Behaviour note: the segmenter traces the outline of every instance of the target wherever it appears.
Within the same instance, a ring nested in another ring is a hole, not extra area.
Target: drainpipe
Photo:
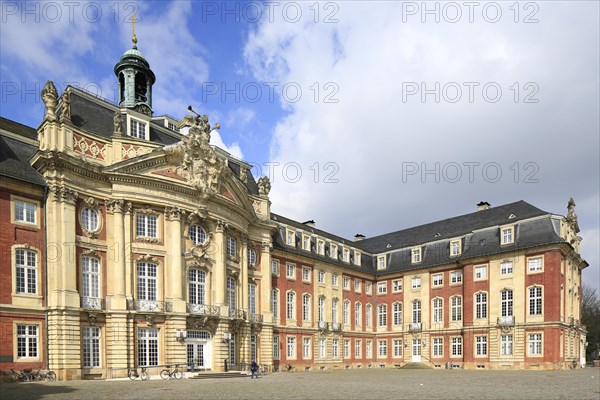
[[[42,202],[44,209],[44,214],[43,221],[44,227],[43,231],[44,237],[44,287],[45,317],[45,333],[46,341],[45,352],[46,368],[50,370],[49,357],[49,340],[48,317],[48,300],[47,296],[48,290],[47,286],[48,282],[48,271],[47,262],[48,258],[47,249],[47,224],[46,226],[47,218],[47,210],[46,203],[48,196],[49,191],[48,186],[44,186],[44,192]]]

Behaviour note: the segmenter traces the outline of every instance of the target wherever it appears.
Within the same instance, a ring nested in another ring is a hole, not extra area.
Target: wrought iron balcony
[[[135,311],[148,312],[168,312],[172,311],[172,303],[168,301],[164,301],[144,300],[132,299],[134,300],[128,300],[127,304],[129,310]]]
[[[515,324],[515,317],[513,316],[501,316],[497,318],[497,325],[500,326],[514,326]]]
[[[337,332],[343,331],[342,330],[342,324],[337,322],[333,322],[332,321],[331,326],[332,331]]]
[[[408,325],[408,331],[411,332],[418,332],[422,331],[423,328],[422,323],[418,322],[413,322]]]
[[[229,312],[228,314],[230,318],[239,319],[246,319],[246,313],[244,310],[240,309],[233,308],[229,308]]]
[[[249,319],[250,322],[253,323],[262,323],[263,321],[263,314],[251,313]]]
[[[92,297],[86,296],[81,296],[80,299],[80,304],[81,308],[93,310],[104,310],[105,308],[105,300],[101,298]]]
[[[329,328],[329,323],[324,321],[318,321],[317,325],[319,330],[322,331],[327,331]]]
[[[187,306],[188,313],[196,315],[216,316],[220,315],[220,307],[211,305],[201,304],[188,303]]]

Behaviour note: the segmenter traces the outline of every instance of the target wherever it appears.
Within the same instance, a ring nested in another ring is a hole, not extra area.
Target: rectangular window
[[[487,266],[483,265],[485,266],[476,266],[474,269],[474,279],[477,280],[483,280],[487,279]]]
[[[350,356],[350,340],[348,339],[344,339],[344,358],[349,358]]]
[[[279,360],[280,358],[280,337],[276,335],[274,336],[273,337],[272,345],[273,359]]]
[[[322,240],[318,239],[317,242],[317,253],[320,255],[324,255],[325,253],[325,242]]]
[[[360,358],[361,356],[361,352],[362,342],[360,339],[356,339],[355,342],[355,358]]]
[[[393,342],[393,356],[396,357],[401,357],[402,355],[402,348],[403,350],[402,344],[402,340],[396,339],[394,339]]]
[[[372,283],[370,282],[365,282],[365,290],[366,294],[371,294],[372,292]]]
[[[421,262],[422,259],[421,254],[421,248],[419,247],[417,248],[413,248],[411,251],[411,259],[412,263],[417,263]]]
[[[413,277],[411,281],[412,283],[412,289],[420,289],[421,287],[421,278],[419,277]]]
[[[434,274],[432,277],[432,285],[438,287],[443,285],[443,274],[441,273],[439,274]]]
[[[503,245],[508,244],[512,244],[514,240],[513,236],[514,232],[514,227],[508,227],[504,228],[501,228],[501,244]]]
[[[462,354],[462,337],[452,337],[452,339],[451,344],[452,342],[451,348],[452,352],[452,356],[461,356]]]
[[[295,248],[295,238],[296,236],[294,231],[288,229],[286,232],[286,244],[290,246],[294,246]]]
[[[83,368],[89,368],[100,367],[100,327],[83,327],[83,333],[82,331],[83,341],[83,350],[82,354],[83,360]]]
[[[18,200],[14,200],[14,220],[17,222],[22,222],[32,224],[36,224],[37,206],[36,204],[26,202]]]
[[[332,276],[332,286],[337,287],[338,285],[338,275],[337,273],[333,273]]]
[[[237,308],[237,281],[233,277],[227,276],[227,304],[229,308],[229,312],[230,316],[234,314]]]
[[[338,246],[334,244],[331,244],[330,247],[330,257],[336,259],[338,258]]]
[[[355,302],[355,324],[356,326],[360,326],[362,325],[362,321],[361,304],[357,302],[356,304]]]
[[[248,283],[248,313],[249,311],[251,317],[254,317],[256,314],[256,284],[252,283]]]
[[[296,319],[295,316],[295,293],[293,292],[288,292],[287,295],[287,313],[286,315],[287,319],[293,320]]]
[[[335,297],[332,301],[332,321],[333,323],[337,323],[338,319],[337,317],[338,315],[338,299],[336,298]]]
[[[511,335],[501,335],[500,341],[501,351],[501,355],[506,356],[512,355],[513,353],[513,336]]]
[[[432,339],[433,356],[436,357],[442,357],[443,355],[443,338],[439,337]]]
[[[279,260],[272,259],[271,262],[271,269],[272,275],[279,276],[280,271],[280,267]]]
[[[385,269],[386,267],[386,256],[382,255],[377,257],[377,269]]]
[[[97,258],[84,256],[81,260],[82,262],[82,271],[81,269],[82,278],[81,293],[83,297],[99,298],[99,261]]]
[[[26,358],[38,358],[38,346],[39,338],[38,325],[22,325],[18,324],[17,327],[17,359]]]
[[[443,323],[443,299],[439,298],[435,298],[434,300],[433,298],[433,323]]]
[[[303,358],[311,358],[311,339],[307,337],[304,337],[303,340]]]
[[[397,302],[393,304],[393,325],[396,326],[401,326],[402,322],[402,303]]]
[[[385,304],[380,304],[378,307],[378,326],[381,327],[386,327],[387,325],[387,305]]]
[[[458,296],[455,296],[451,298],[451,320],[454,321],[461,321],[462,319],[462,297]]]
[[[483,356],[487,355],[487,336],[476,336],[476,355],[479,356]]]
[[[450,255],[453,256],[457,256],[461,254],[461,240],[459,239],[457,240],[452,240],[450,243]]]
[[[529,288],[529,315],[542,315],[542,287],[538,286]]]
[[[487,293],[483,292],[480,292],[475,294],[475,303],[476,319],[486,319],[487,317]]]
[[[378,353],[379,357],[387,357],[387,340],[379,340],[378,343]]]
[[[370,340],[366,340],[366,354],[367,358],[371,358],[372,356],[372,341]]]
[[[325,339],[321,338],[320,340],[319,338],[319,357],[321,358],[325,358],[326,356],[326,346]]]
[[[365,315],[366,321],[366,325],[367,327],[371,327],[372,325],[372,306],[369,304],[367,304],[366,309]]]
[[[361,253],[356,251],[354,251],[354,254],[353,261],[356,266],[360,266],[361,264]]]
[[[287,358],[290,359],[295,359],[296,357],[296,338],[292,336],[288,336],[287,339]]]
[[[349,262],[350,260],[350,250],[346,248],[343,248],[342,254],[342,258],[344,262]]]
[[[503,290],[501,293],[501,315],[502,317],[506,317],[513,316],[513,291],[511,290]]]
[[[335,358],[339,357],[339,339],[334,338],[333,340],[332,338],[332,357]]]
[[[138,328],[138,366],[158,366],[158,329],[154,328]]]
[[[536,257],[532,258],[528,258],[528,272],[538,272],[543,270],[543,262],[542,257]]]
[[[354,281],[354,285],[355,287],[354,289],[356,293],[360,293],[361,291],[361,281],[357,279],[357,280]]]
[[[311,272],[309,268],[304,267],[302,270],[302,280],[305,282],[310,282],[310,276]]]
[[[37,294],[37,253],[34,251],[23,249],[16,249],[15,255],[16,267],[16,293],[31,294]]]
[[[350,281],[349,277],[344,276],[343,279],[343,289],[348,290],[350,289]]]
[[[325,297],[323,296],[319,296],[318,305],[318,320],[319,322],[324,321],[325,305]]]
[[[303,314],[303,321],[310,321],[310,295],[304,293],[303,298],[303,310],[302,308]]]
[[[287,264],[286,267],[286,277],[290,279],[295,279],[295,265],[293,264]]]
[[[229,364],[231,365],[235,365],[236,363],[236,342],[235,337],[236,339],[235,333],[231,333],[231,337],[229,341]]]
[[[387,282],[385,281],[383,282],[378,282],[377,285],[378,290],[377,291],[378,294],[386,294],[387,292]]]
[[[343,304],[343,324],[348,325],[350,324],[350,303],[347,299]]]
[[[250,335],[250,360],[256,360],[257,358],[257,335]]]
[[[228,236],[227,239],[227,255],[230,257],[235,258],[237,255],[237,241],[235,238]]]
[[[463,276],[462,271],[453,271],[449,274],[451,274],[451,284],[461,284],[462,282],[462,278]]]
[[[271,289],[271,307],[273,314],[273,318],[278,318],[278,301],[279,293],[277,289]]]
[[[302,249],[306,251],[310,251],[311,249],[311,240],[309,236],[303,235],[302,238]]]
[[[139,237],[144,237],[157,238],[157,223],[158,217],[155,215],[140,214],[136,214],[136,235]]]
[[[153,302],[157,302],[157,266],[156,264],[139,261],[137,264],[137,296],[138,300],[145,300]]]
[[[394,293],[401,292],[402,290],[402,279],[392,280],[392,290]]]
[[[500,264],[500,271],[501,275],[509,275],[513,273],[513,265],[512,261],[505,261]]]
[[[529,355],[542,355],[542,334],[540,333],[536,333],[532,334],[528,334],[528,343]]]
[[[325,284],[325,272],[323,271],[319,271],[318,274],[318,283],[321,284]]]
[[[137,120],[131,119],[130,120],[130,136],[140,139],[145,139],[146,135],[145,134],[146,124],[143,122]]]

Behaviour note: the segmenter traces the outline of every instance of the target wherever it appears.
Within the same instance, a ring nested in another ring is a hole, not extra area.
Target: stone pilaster
[[[260,293],[259,297],[260,301],[260,309],[262,312],[264,322],[268,323],[272,322],[273,313],[271,309],[271,291],[272,287],[271,260],[271,242],[263,242],[261,245],[260,267],[262,276],[260,288]]]
[[[241,301],[241,308],[250,312],[249,308],[248,285],[249,281],[248,268],[248,256],[247,258],[248,250],[248,239],[245,235],[243,238],[242,236],[241,257],[241,274],[240,279]],[[250,315],[247,316],[250,317]]]
[[[168,285],[166,288],[166,300],[173,302],[173,312],[186,313],[186,306],[183,295],[183,282],[184,266],[182,254],[183,254],[183,245],[181,224],[181,220],[184,214],[183,210],[173,207],[167,207],[165,211],[167,222],[167,237],[164,239],[167,244],[167,271],[166,282]]]
[[[129,367],[128,363],[131,357],[130,353],[133,351],[134,335],[133,329],[129,327],[129,323],[127,314],[123,312],[113,312],[107,315],[106,320],[105,333],[106,339],[104,343],[106,344],[106,367],[109,369],[123,369]],[[116,370],[114,373],[116,377],[126,376],[126,370]]]
[[[212,297],[215,301],[215,305],[221,306],[222,313],[226,308],[226,304],[225,300],[226,288],[225,284],[226,280],[226,237],[225,233],[226,225],[224,221],[217,221],[215,232],[214,259],[213,278],[214,276],[213,295]]]
[[[123,216],[125,203],[123,200],[110,199],[106,201],[107,208],[107,212],[112,215],[112,229],[113,239],[112,264],[112,274],[107,301],[109,310],[126,310],[126,268],[125,239],[124,220]]]

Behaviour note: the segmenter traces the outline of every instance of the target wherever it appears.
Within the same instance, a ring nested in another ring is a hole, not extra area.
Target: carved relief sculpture
[[[48,80],[44,86],[41,92],[41,97],[44,104],[46,108],[46,112],[45,116],[48,120],[53,121],[57,120],[55,115],[56,107],[58,102],[57,97],[57,91],[52,81]]]
[[[70,120],[71,116],[71,114],[70,93],[66,91],[61,95],[61,100],[62,104],[60,117],[61,121],[66,120]]]
[[[263,197],[267,197],[268,196],[271,189],[271,184],[269,178],[266,176],[259,178],[258,183],[259,195]]]

